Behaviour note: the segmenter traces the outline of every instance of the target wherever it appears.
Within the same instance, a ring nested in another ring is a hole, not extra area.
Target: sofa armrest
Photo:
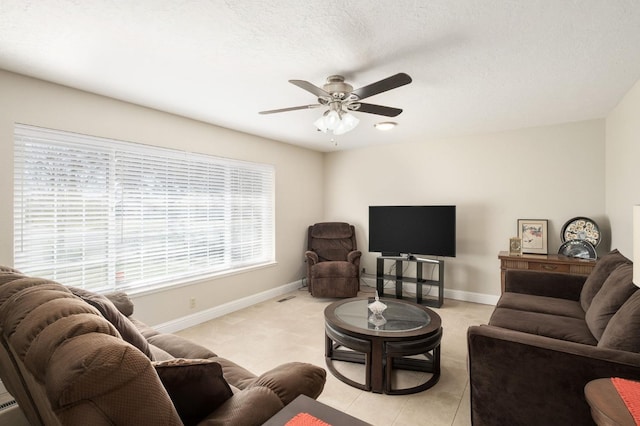
[[[314,399],[318,397],[323,390],[326,379],[326,371],[322,368],[307,363],[297,362],[288,362],[270,370],[261,375],[245,389],[249,389],[259,386],[266,387],[272,390],[280,399],[284,405],[288,404],[301,394],[303,394]]]
[[[580,299],[580,293],[587,277],[583,276],[563,273],[533,271],[523,270],[507,270],[505,273],[505,292],[521,293],[534,295],[567,299],[576,301]]]
[[[223,375],[226,381],[232,386],[241,390],[248,388],[257,378],[255,374],[233,362],[225,358],[216,356],[208,359],[218,362],[221,366],[223,371]]]
[[[484,325],[469,327],[468,332],[469,366],[472,422],[475,426],[495,424],[530,424],[533,418],[536,424],[554,425],[569,424],[592,424],[589,406],[584,398],[584,386],[593,379],[613,376],[639,380],[640,376],[640,354],[596,347]]]
[[[316,399],[323,390],[326,380],[326,373],[324,369],[311,364],[299,362],[289,362],[276,367],[257,377],[249,371],[230,360],[220,357],[213,357],[209,359],[216,361],[221,365],[224,377],[230,385],[243,391],[257,387],[267,387],[277,395],[284,405],[288,404],[301,394]]]
[[[240,391],[236,393],[207,417],[198,423],[198,426],[240,425],[255,426],[261,425],[283,408],[284,405],[273,391],[265,387],[258,386],[251,389]]]

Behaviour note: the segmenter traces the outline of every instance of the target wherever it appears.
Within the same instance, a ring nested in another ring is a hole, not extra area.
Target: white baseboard
[[[173,333],[202,323],[210,320],[236,311],[290,292],[302,287],[302,279],[270,290],[236,300],[208,309],[154,326],[153,328],[162,333]],[[444,298],[483,304],[494,305],[498,302],[499,296],[457,290],[445,289]],[[375,279],[363,278],[362,280],[369,286],[375,289]],[[407,290],[411,291],[410,284],[405,284]],[[415,284],[413,287],[415,293]]]
[[[205,322],[256,304],[282,295],[298,289],[302,286],[302,279],[291,283],[236,300],[180,318],[156,325],[152,327],[162,333],[173,333]]]
[[[212,308],[201,311],[157,325],[152,327],[161,333],[173,333],[199,324],[210,320],[236,311],[290,292],[302,287],[302,280],[294,282],[272,289],[223,304]]]
[[[446,298],[462,301],[470,302],[474,303],[490,305],[496,305],[500,296],[495,295],[491,295],[480,293],[470,292],[458,290],[449,290],[445,289],[444,296]]]

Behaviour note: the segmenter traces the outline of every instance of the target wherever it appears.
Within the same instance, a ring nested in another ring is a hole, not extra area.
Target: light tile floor
[[[413,395],[393,396],[362,391],[345,384],[328,373],[325,388],[318,400],[377,426],[453,425],[458,426],[471,425],[468,387],[466,331],[470,325],[487,323],[494,306],[484,305],[445,299],[444,306],[434,310],[441,316],[444,329],[441,350],[441,363],[442,371],[440,381],[433,388]],[[324,308],[336,299],[323,299],[311,297],[305,288],[215,319],[177,333],[209,348],[220,356],[227,358],[257,374],[289,361],[302,361],[325,367],[324,354]],[[401,387],[418,383],[424,373],[410,372],[401,372],[397,379]],[[360,376],[360,382],[364,376],[361,365],[343,363],[343,371],[351,377]],[[363,287],[362,295],[375,292],[372,288]]]

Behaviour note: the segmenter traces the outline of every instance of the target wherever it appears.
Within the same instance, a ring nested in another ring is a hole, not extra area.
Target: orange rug
[[[298,414],[287,422],[285,426],[332,426],[327,423],[313,416],[308,413],[303,413]]]
[[[636,424],[640,424],[640,382],[619,378],[612,378],[612,383],[621,397],[632,416]]]

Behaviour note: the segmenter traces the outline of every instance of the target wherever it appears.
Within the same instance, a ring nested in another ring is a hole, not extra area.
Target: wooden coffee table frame
[[[352,298],[333,303],[325,309],[325,358],[328,369],[336,378],[356,388],[377,393],[396,394],[409,394],[423,391],[435,385],[440,378],[440,344],[442,336],[441,319],[435,312],[423,306],[403,300],[389,299],[389,302],[405,304],[414,309],[420,309],[426,312],[431,319],[428,325],[411,331],[387,331],[361,328],[344,322],[334,312],[340,305],[367,298]],[[426,381],[412,388],[392,389],[392,369],[398,369],[427,372],[433,375]],[[341,374],[333,365],[333,361],[343,361],[364,364],[365,370],[365,383],[359,383]],[[380,300],[386,302],[385,298]]]

